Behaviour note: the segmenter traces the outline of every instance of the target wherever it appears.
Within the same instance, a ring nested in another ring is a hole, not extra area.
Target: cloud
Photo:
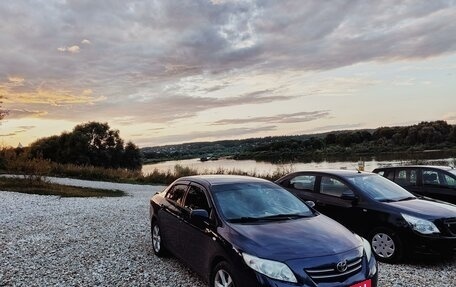
[[[323,110],[321,111],[306,112],[302,112],[287,114],[281,114],[273,116],[256,117],[240,119],[225,119],[216,121],[211,125],[230,125],[234,124],[257,123],[295,123],[306,122],[328,117],[330,114],[328,110]]]
[[[18,129],[17,129],[12,132],[5,134],[0,134],[0,137],[6,137],[17,136],[19,134],[24,133],[36,127],[34,126],[19,126]]]
[[[8,137],[17,135],[17,133],[13,132],[5,134],[0,134],[0,137]]]
[[[72,112],[70,116],[67,110],[57,109],[50,111],[48,117],[80,119],[88,118],[92,119],[100,117],[100,109],[103,109],[103,118],[111,118],[123,125],[133,125],[139,122],[162,123],[171,122],[186,118],[190,118],[211,109],[222,108],[244,105],[252,105],[268,103],[279,101],[285,101],[297,98],[298,96],[286,96],[276,95],[274,90],[261,90],[230,97],[212,97],[204,96],[198,97],[183,95],[151,96],[146,96],[131,98],[127,110],[124,105],[119,105],[110,101],[96,102],[90,106],[86,106],[72,107]]]
[[[362,127],[362,124],[360,123],[357,123],[353,124],[348,124],[332,125],[320,126],[312,129],[308,129],[300,133],[319,132],[327,132],[341,130],[347,130],[354,129]]]
[[[8,81],[13,84],[18,85],[22,84],[25,80],[25,79],[19,76],[8,76]]]
[[[35,118],[47,116],[47,112],[45,111],[32,110],[22,109],[11,109],[7,111],[9,111],[8,118],[9,119],[30,118],[31,117]]]
[[[403,1],[398,5],[392,5],[392,0],[364,1],[341,0],[337,1],[308,0],[304,2],[291,0],[234,1],[216,0],[174,1],[139,1],[44,1],[40,2],[6,1],[0,5],[0,16],[3,21],[0,31],[0,95],[6,95],[5,105],[11,109],[47,112],[46,118],[77,120],[110,119],[116,117],[131,116],[134,122],[145,121],[155,123],[170,122],[191,117],[219,107],[234,107],[248,104],[259,108],[265,103],[297,99],[299,88],[307,85],[302,94],[323,95],[347,95],[378,82],[359,77],[359,81],[343,81],[349,77],[340,67],[357,67],[372,63],[386,64],[405,61],[410,64],[429,58],[456,54],[456,5],[454,1],[438,0]],[[317,74],[323,71],[331,71],[337,78],[326,81],[301,83],[307,74]],[[275,123],[278,119],[266,116],[261,121]],[[380,73],[373,78],[383,80],[385,76]],[[292,79],[285,78],[289,74],[299,75]]]
[[[131,77],[149,80],[150,85],[169,79],[179,79],[190,75],[230,73],[240,73],[253,70],[274,72],[288,70],[308,71],[313,70],[326,70],[370,61],[387,62],[402,59],[420,59],[456,52],[456,27],[453,20],[456,15],[456,9],[453,1],[421,1],[405,2],[401,5],[393,5],[387,0],[368,3],[361,1],[346,1],[328,2],[316,0],[306,1],[305,5],[292,1],[211,1],[199,0],[185,2],[171,1],[117,1],[113,3],[96,1],[79,3],[69,1],[62,3],[50,1],[39,4],[7,3],[0,8],[0,15],[5,22],[0,38],[0,43],[8,43],[9,48],[0,55],[1,66],[0,75],[10,70],[27,72],[27,78],[41,78],[76,82],[90,80],[98,87]],[[61,42],[91,45],[90,39],[97,39],[97,44],[78,56],[78,60],[59,57],[52,54],[47,47],[58,47],[59,52],[79,53],[83,49],[76,44],[62,46]],[[21,26],[12,20],[22,14]],[[85,36],[82,41],[75,36],[75,31]],[[135,87],[136,82],[130,82],[128,87]],[[38,17],[45,14],[51,17]]]
[[[0,84],[0,96],[4,98],[4,103],[11,106],[11,110],[18,109],[18,106],[26,104],[30,105],[27,110],[33,109],[33,105],[49,105],[56,106],[80,104],[86,104],[88,105],[105,100],[106,98],[102,96],[93,96],[93,90],[88,88],[78,91],[63,88],[55,87],[52,82],[47,83],[30,81],[26,81],[24,78],[15,76],[16,77],[8,77],[8,81]]]
[[[261,132],[267,132],[276,130],[277,126],[266,126],[262,127],[251,128],[245,127],[228,129],[212,131],[204,131],[181,134],[170,135],[158,137],[154,137],[138,139],[134,141],[139,144],[144,146],[149,145],[158,145],[166,143],[171,143],[210,140],[214,140],[232,138],[232,137],[237,138]]]
[[[61,52],[78,53],[80,52],[80,47],[76,45],[72,45],[74,46],[64,47],[60,47],[56,49]]]
[[[456,123],[456,113],[449,113],[443,116],[443,120],[444,120],[450,123],[450,124],[452,123]]]

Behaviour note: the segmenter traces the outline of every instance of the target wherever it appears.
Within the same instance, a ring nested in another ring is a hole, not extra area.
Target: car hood
[[[294,259],[331,255],[347,251],[359,247],[361,243],[357,236],[340,224],[333,220],[321,214],[316,216],[292,220],[259,223],[253,224],[229,224],[231,229],[231,237],[233,245],[241,250],[258,257],[267,258],[284,261]]]
[[[413,214],[420,215],[421,217],[425,216],[425,217],[434,219],[439,218],[452,218],[456,217],[456,207],[455,205],[443,203],[435,201],[420,199],[414,199],[412,200],[408,200],[388,203],[388,205],[396,207],[401,212],[407,212]]]

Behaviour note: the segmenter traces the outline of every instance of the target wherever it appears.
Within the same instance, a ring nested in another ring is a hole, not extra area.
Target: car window
[[[385,172],[384,170],[381,170],[377,172],[379,175],[384,176]]]
[[[456,187],[456,180],[452,177],[450,175],[446,174],[443,172],[435,170],[424,169],[423,172],[423,185],[435,185],[451,187],[452,188]]]
[[[423,184],[426,185],[442,185],[441,180],[443,182],[441,174],[439,177],[439,172],[435,170],[428,170],[424,169],[423,172],[422,176]]]
[[[192,210],[195,209],[203,209],[209,212],[209,207],[207,199],[205,194],[202,188],[198,186],[192,185],[191,185],[188,192],[186,197],[184,206]]]
[[[450,187],[455,188],[456,186],[456,180],[455,178],[450,176],[451,175],[443,174],[443,177],[446,185]]]
[[[179,204],[181,206],[184,199],[185,192],[187,188],[187,185],[179,184],[177,184],[170,189],[166,195],[166,198]]]
[[[286,214],[297,214],[305,216],[312,216],[313,212],[303,202],[286,190],[272,183],[264,182],[257,182],[247,183],[237,183],[214,185],[212,188],[214,199],[224,217],[229,220],[233,220],[245,218],[261,218]]]
[[[302,176],[297,176],[291,179],[290,182],[291,187],[293,187],[295,189],[301,190],[314,191],[314,188],[316,176],[310,175],[300,175]]]
[[[397,169],[395,175],[394,182],[402,186],[416,186],[417,184],[417,170],[415,169]]]
[[[337,197],[341,197],[343,193],[344,194],[349,194],[354,195],[350,188],[343,183],[337,179],[330,177],[326,176],[322,176],[321,180],[320,189],[320,193],[323,194]]]
[[[386,179],[387,178],[392,181],[394,181],[394,170],[389,170],[387,173]]]

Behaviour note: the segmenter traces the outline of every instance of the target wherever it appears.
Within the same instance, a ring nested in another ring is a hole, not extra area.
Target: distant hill
[[[456,149],[456,127],[443,121],[436,121],[432,122],[422,122],[416,125],[391,127],[380,127],[376,129],[368,129],[333,131],[324,133],[282,136],[276,136],[235,140],[224,140],[209,142],[199,142],[141,148],[146,163],[168,160],[199,158],[210,156],[217,157],[231,157],[237,159],[251,159],[267,161],[307,161],[329,157],[352,156],[387,153],[424,151],[429,149],[436,150],[451,150]]]

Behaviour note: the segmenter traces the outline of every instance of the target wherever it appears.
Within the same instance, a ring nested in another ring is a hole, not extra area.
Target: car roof
[[[444,170],[451,170],[455,168],[448,166],[447,166],[427,165],[406,165],[402,166],[396,166],[384,167],[380,167],[373,170],[386,170],[390,169],[407,168],[430,168]]]
[[[368,174],[372,174],[371,172],[367,172],[355,170],[337,169],[311,169],[307,170],[300,170],[292,173],[292,174],[307,173],[315,173],[333,175],[344,177],[345,176],[360,176]]]
[[[248,176],[232,175],[197,175],[193,176],[188,176],[179,178],[178,180],[186,180],[198,183],[204,185],[211,185],[228,184],[232,183],[263,182],[270,182],[270,181],[263,179]]]

